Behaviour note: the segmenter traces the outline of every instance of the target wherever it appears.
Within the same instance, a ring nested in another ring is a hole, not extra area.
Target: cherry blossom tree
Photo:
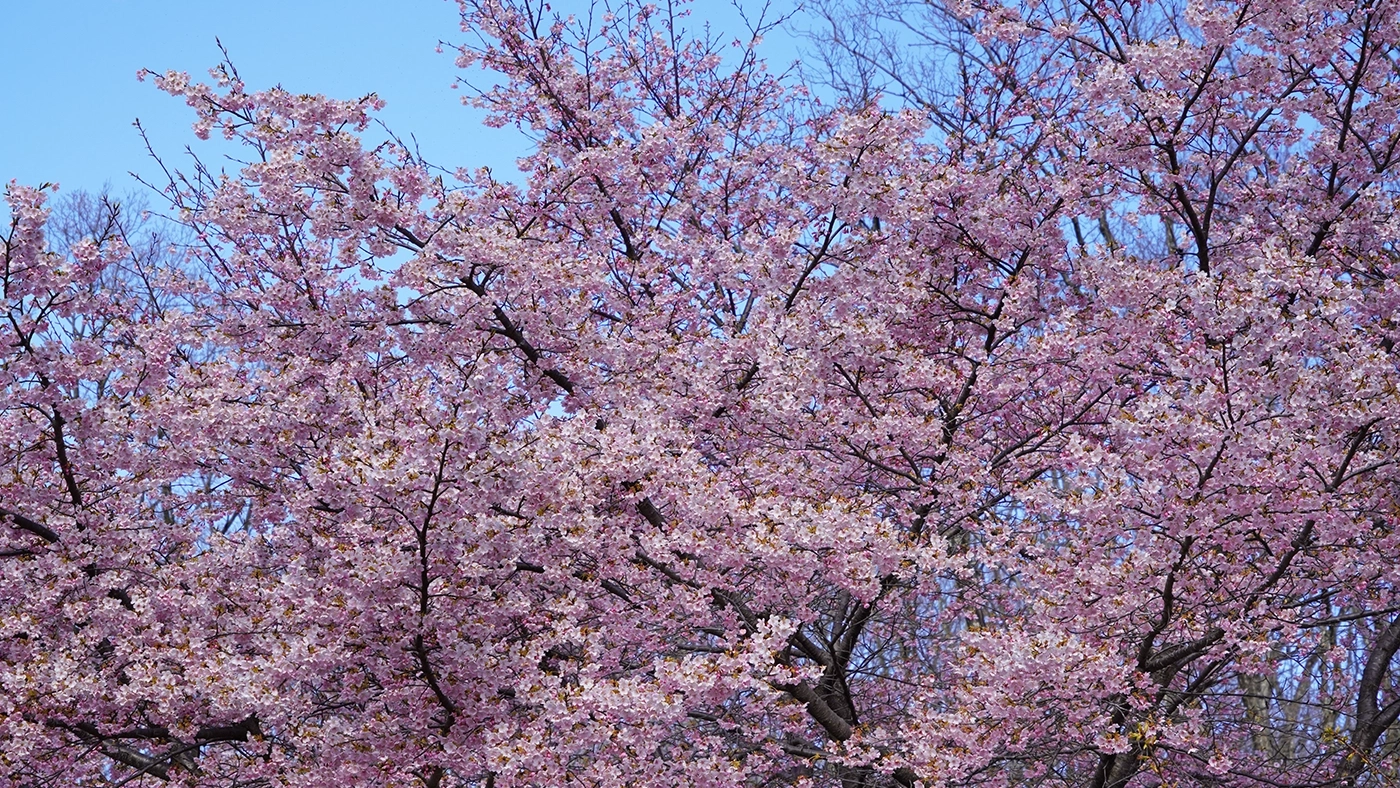
[[[928,6],[941,49],[926,98],[893,109],[876,76],[903,72],[857,40],[852,99],[829,107],[767,70],[757,51],[762,22],[737,44],[687,32],[683,8],[621,4],[562,19],[537,0],[465,0],[460,65],[498,75],[476,101],[536,141],[518,185],[483,170],[442,171],[370,125],[378,103],[248,88],[227,62],[205,83],[171,71],[153,79],[193,108],[196,132],[241,142],[246,162],[225,172],[198,164],[161,185],[181,234],[138,244],[139,221],[110,203],[49,217],[46,190],[11,184],[4,248],[0,428],[0,782],[6,785],[389,786],[1388,785],[1400,776],[1395,724],[1400,712],[1396,430],[1400,423],[1395,162],[1400,152],[1400,17],[1387,2],[973,2]]]

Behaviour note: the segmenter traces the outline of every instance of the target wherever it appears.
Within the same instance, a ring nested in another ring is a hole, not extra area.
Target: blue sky
[[[435,53],[438,41],[463,42],[455,3],[442,0],[236,0],[2,0],[6,45],[0,48],[0,93],[6,104],[0,119],[0,182],[60,182],[63,191],[100,189],[107,182],[118,192],[135,187],[127,171],[150,175],[156,170],[131,122],[139,117],[158,153],[178,167],[186,144],[216,161],[219,154],[188,131],[192,116],[184,104],[135,79],[138,68],[184,70],[201,79],[220,58],[214,37],[221,39],[251,89],[280,84],[290,90],[351,99],[374,91],[388,103],[380,118],[402,137],[415,136],[425,157],[438,165],[510,169],[529,144],[514,131],[485,128],[477,111],[461,105],[451,53]],[[710,18],[728,34],[737,17],[724,1],[698,0],[693,12],[697,20]],[[764,51],[785,65],[797,56],[793,42],[774,36]]]

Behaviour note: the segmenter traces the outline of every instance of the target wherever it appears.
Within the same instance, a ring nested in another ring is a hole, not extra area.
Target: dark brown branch
[[[1382,735],[1400,716],[1400,701],[1394,701],[1382,708],[1379,701],[1382,685],[1395,655],[1400,649],[1400,617],[1396,617],[1377,637],[1373,644],[1358,686],[1355,724],[1351,739],[1351,751],[1342,765],[1343,775],[1357,775],[1364,769],[1370,753]]]
[[[412,650],[417,660],[420,672],[446,715],[440,727],[444,734],[449,733],[454,724],[458,713],[458,707],[447,695],[440,684],[430,661],[426,645],[422,635],[418,633],[415,637]]]
[[[787,693],[795,699],[805,704],[808,712],[815,721],[819,723],[833,740],[844,741],[850,738],[853,732],[850,724],[844,719],[825,701],[821,698],[813,687],[804,681],[794,684],[775,684],[775,688]]]
[[[55,531],[32,519],[8,509],[0,508],[0,517],[9,518],[14,526],[37,536],[51,544],[58,543],[61,539]]]

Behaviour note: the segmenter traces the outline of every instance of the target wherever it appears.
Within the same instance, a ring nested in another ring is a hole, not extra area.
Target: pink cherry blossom
[[[0,361],[0,785],[383,786],[1380,786],[1394,782],[1400,705],[1396,431],[1400,426],[1396,159],[1400,159],[1400,16],[1385,3],[1196,1],[1062,4],[979,0],[943,7],[962,27],[962,96],[948,105],[895,109],[878,101],[825,106],[767,68],[753,45],[717,46],[675,7],[621,4],[582,20],[525,0],[463,0],[461,65],[495,75],[476,102],[536,141],[517,185],[466,165],[449,179],[370,123],[383,102],[251,89],[227,63],[206,83],[172,71],[152,79],[195,111],[195,130],[245,145],[244,166],[172,172],[165,194],[182,231],[172,249],[143,248],[115,210],[108,231],[59,245],[45,189],[8,186]]]

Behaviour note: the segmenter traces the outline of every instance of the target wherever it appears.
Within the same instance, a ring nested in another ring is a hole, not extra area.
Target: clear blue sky
[[[374,91],[388,103],[380,117],[401,137],[415,135],[425,156],[436,164],[513,170],[515,158],[529,150],[513,129],[495,130],[482,127],[478,111],[461,106],[451,52],[435,53],[438,41],[463,42],[455,3],[437,0],[0,0],[6,42],[0,49],[0,91],[5,107],[0,116],[0,182],[60,182],[63,191],[100,188],[108,182],[119,192],[133,187],[128,170],[148,175],[156,171],[131,123],[140,117],[158,153],[178,166],[186,144],[216,161],[219,153],[195,140],[188,128],[193,118],[183,103],[135,79],[138,68],[183,70],[200,79],[221,58],[214,37],[222,40],[251,90],[281,84],[290,90],[351,99]],[[738,33],[735,12],[722,0],[698,0],[692,11],[697,22],[711,17],[725,33]],[[793,42],[775,35],[764,48],[777,71],[796,58]]]

